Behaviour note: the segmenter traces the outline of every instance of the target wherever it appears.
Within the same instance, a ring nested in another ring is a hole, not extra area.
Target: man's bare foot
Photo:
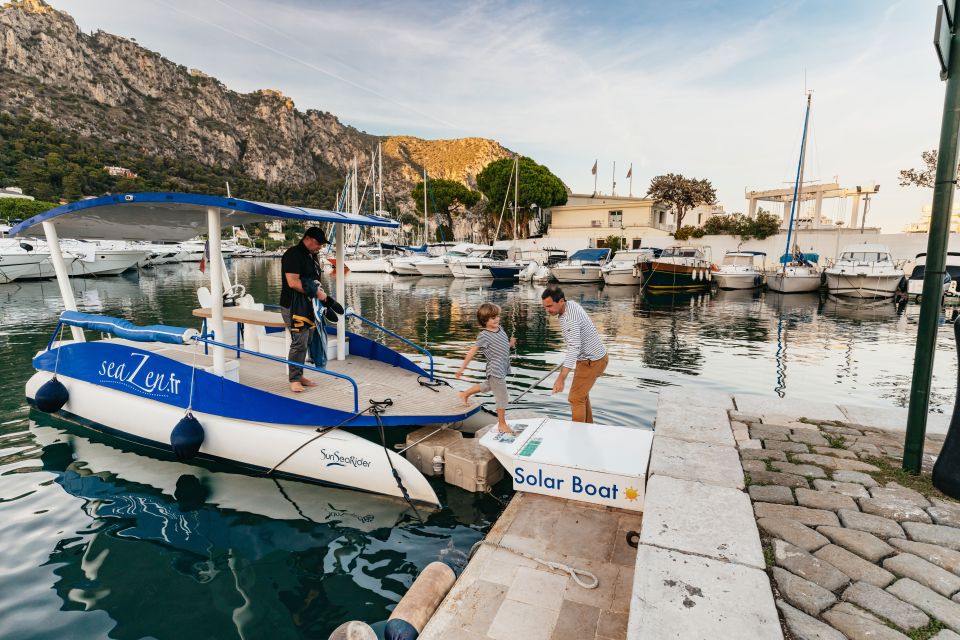
[[[459,391],[458,394],[464,406],[470,406],[469,397],[466,393],[466,391]]]
[[[305,387],[314,387],[319,386],[314,382],[304,377],[300,377],[300,383]]]
[[[514,434],[514,431],[505,423],[500,423],[499,425],[498,423],[498,428],[501,433]]]
[[[292,392],[297,393],[304,392],[305,388],[301,382],[302,381],[295,381],[290,384],[290,388]]]

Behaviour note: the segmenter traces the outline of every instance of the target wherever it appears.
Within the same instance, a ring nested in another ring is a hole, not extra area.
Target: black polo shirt
[[[279,303],[281,307],[287,308],[291,307],[294,290],[289,287],[286,277],[286,273],[294,273],[300,276],[301,282],[307,279],[320,280],[317,262],[301,241],[301,242],[287,250],[283,255],[281,260],[282,282],[281,294]]]

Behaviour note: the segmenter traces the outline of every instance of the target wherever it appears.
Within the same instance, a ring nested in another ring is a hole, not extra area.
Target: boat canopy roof
[[[341,223],[365,226],[398,227],[400,222],[379,216],[339,212],[208,195],[167,192],[148,192],[111,195],[74,202],[43,212],[18,224],[11,229],[10,235],[41,235],[41,222],[55,220],[60,237],[126,240],[185,241],[207,232],[207,208],[221,209],[221,226],[226,227],[262,221],[266,218],[281,218],[297,220],[307,223]]]
[[[574,260],[585,261],[598,261],[608,256],[610,252],[610,248],[596,248],[594,249],[582,249],[577,251],[569,258],[572,262]]]
[[[738,251],[727,251],[725,255],[730,256],[766,256],[766,252],[758,251],[740,250]]]
[[[787,254],[783,254],[778,261],[782,264],[788,264],[798,259],[801,261],[811,263],[811,264],[819,262],[819,254],[810,252],[806,253],[800,253],[795,255]]]

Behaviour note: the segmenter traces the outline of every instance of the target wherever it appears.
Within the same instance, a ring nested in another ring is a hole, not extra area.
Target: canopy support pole
[[[65,309],[69,311],[78,311],[73,291],[69,281],[69,276],[59,242],[58,234],[54,222],[44,221],[42,225],[45,235]],[[72,336],[75,342],[84,342],[85,339],[82,328],[70,326]]]
[[[342,305],[346,305],[344,276],[345,272],[344,264],[345,254],[345,225],[341,224],[335,224],[336,246],[336,270],[335,274],[336,280],[336,295],[337,299]],[[345,329],[346,315],[339,317],[337,324],[337,360],[345,360],[344,354],[346,345]]]
[[[211,305],[212,314],[211,323],[217,341],[221,342],[225,341],[225,333],[223,311],[223,262],[220,238],[220,209],[215,207],[207,207],[208,231],[208,245],[210,253],[210,287],[212,300]],[[213,370],[214,374],[222,377],[225,373],[225,355],[224,348],[220,346],[213,346]]]

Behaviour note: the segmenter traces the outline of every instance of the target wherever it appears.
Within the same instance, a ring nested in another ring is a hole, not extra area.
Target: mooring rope
[[[389,449],[386,443],[385,431],[381,416],[386,408],[393,405],[392,399],[387,398],[381,401],[370,399],[370,407],[367,408],[372,412],[377,423],[382,445],[394,478],[403,498],[411,508],[420,522],[424,523],[423,519],[409,495],[408,491],[403,484],[399,473],[393,464]]]
[[[482,545],[486,545],[504,550],[534,561],[547,567],[554,570],[569,574],[573,581],[580,587],[588,590],[597,588],[599,585],[599,580],[597,576],[589,571],[561,563],[542,559],[515,548],[482,539],[473,545],[468,557],[472,558],[477,549]],[[584,578],[593,581],[588,583]]]
[[[269,476],[280,466],[305,447],[333,430],[343,426],[351,421],[373,409],[373,405],[352,415],[342,422],[337,425],[330,427],[321,427],[316,429],[318,434],[300,445],[267,471],[264,475]]]

